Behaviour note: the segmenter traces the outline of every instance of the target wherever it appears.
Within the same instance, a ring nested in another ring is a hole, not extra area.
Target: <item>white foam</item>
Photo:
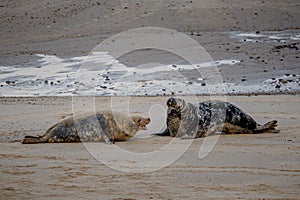
[[[189,70],[213,67],[224,65],[234,65],[240,61],[234,60],[222,60],[210,62],[200,63],[194,66],[190,65],[171,65],[151,64],[135,67],[128,67],[116,60],[106,52],[95,52],[87,56],[68,58],[62,58],[52,55],[38,54],[36,55],[39,59],[36,66],[27,67],[13,66],[2,66],[0,74],[0,85],[1,83],[0,96],[66,96],[74,94],[83,95],[143,95],[147,94],[151,95],[169,93],[176,91],[183,93],[193,93],[189,89],[191,83],[187,83],[186,78],[179,73],[183,70]],[[10,85],[5,82],[10,80]]]
[[[140,95],[150,95],[191,94],[218,94],[227,92],[232,93],[240,93],[257,92],[264,88],[266,92],[274,90],[274,84],[267,81],[261,83],[255,86],[242,86],[231,83],[213,83],[213,77],[202,77],[201,73],[207,69],[213,69],[213,73],[218,73],[216,66],[226,66],[235,65],[241,61],[235,60],[219,60],[211,62],[206,62],[193,65],[166,65],[151,63],[135,67],[129,67],[121,63],[106,52],[96,52],[87,56],[68,58],[61,58],[52,55],[38,54],[39,59],[36,66],[27,67],[13,66],[8,67],[6,66],[1,67],[0,76],[0,96],[59,96],[82,95],[117,96]],[[299,88],[297,81],[285,83],[281,89],[288,88],[296,89]],[[196,69],[193,73],[196,81],[192,81],[189,77],[185,77],[181,72]],[[10,84],[5,82],[10,80]]]
[[[230,32],[231,37],[234,38],[235,38],[242,42],[269,42],[273,41],[278,42],[284,42],[292,40],[300,40],[300,35],[299,33],[295,33],[295,31],[291,32],[285,31],[265,31],[267,32],[263,32],[263,34],[258,34],[254,32],[242,32],[244,33],[238,32]]]
[[[264,37],[266,36],[262,34],[250,33],[240,33],[236,34],[236,36],[242,37],[246,37],[257,38]]]

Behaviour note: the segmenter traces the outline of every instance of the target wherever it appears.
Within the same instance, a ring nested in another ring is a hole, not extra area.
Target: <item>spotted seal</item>
[[[165,136],[180,137],[183,139],[204,137],[217,132],[221,132],[224,134],[250,134],[271,132],[276,134],[280,130],[276,130],[277,122],[276,120],[271,121],[263,125],[258,124],[253,118],[235,105],[228,102],[220,101],[216,100],[212,101],[206,101],[194,104],[187,102],[183,99],[177,98],[169,98],[167,101],[168,110],[167,117],[167,128],[161,133],[157,133],[154,135]]]
[[[123,141],[127,140],[136,134],[139,130],[146,129],[146,125],[150,123],[150,118],[145,118],[138,116],[132,116],[130,117],[122,113],[117,112],[105,111],[100,112],[71,116],[66,118],[57,123],[48,129],[44,135],[40,136],[25,136],[22,142],[23,144],[44,143],[72,142],[100,142],[111,143],[117,141]]]

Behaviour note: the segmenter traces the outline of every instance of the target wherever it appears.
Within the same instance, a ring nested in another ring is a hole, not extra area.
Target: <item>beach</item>
[[[0,31],[0,161],[1,177],[0,194],[3,199],[152,199],[300,199],[300,162],[299,158],[300,138],[300,69],[299,65],[300,45],[300,5],[298,0],[280,1],[197,0],[189,1],[174,0],[170,1],[115,1],[95,0],[85,1],[73,0],[67,1],[26,0],[22,1],[4,1],[0,3],[1,16]],[[151,135],[166,129],[167,99],[172,96],[179,97],[193,103],[213,99],[223,100],[235,104],[262,124],[272,120],[278,120],[279,134],[257,134],[219,135],[189,140]],[[49,143],[29,145],[20,143],[25,135],[42,135],[52,125],[66,117],[96,110],[111,110],[152,118],[147,130],[140,132],[130,140],[112,145],[101,143]],[[147,156],[157,153],[164,152],[151,158]],[[126,154],[117,154],[115,150]],[[136,160],[129,156],[138,156]]]
[[[278,120],[281,132],[277,134],[235,135],[221,135],[213,149],[206,157],[199,159],[198,154],[204,139],[200,138],[194,140],[186,152],[177,160],[165,167],[151,172],[139,173],[132,172],[128,173],[117,170],[108,165],[103,164],[90,153],[84,144],[78,143],[23,145],[19,140],[26,134],[40,135],[46,128],[63,117],[72,114],[72,99],[65,97],[9,98],[1,98],[1,176],[2,180],[1,193],[6,199],[25,198],[41,199],[46,198],[60,199],[64,198],[111,199],[214,199],[218,198],[277,199],[297,199],[299,194],[299,121],[300,117],[299,113],[300,103],[298,95],[268,95],[264,96],[228,96],[227,100],[236,104],[261,123],[274,119]],[[154,151],[169,143],[172,138],[166,137],[151,136],[150,133],[144,133],[149,137],[139,137],[123,142],[119,142],[115,144],[120,148],[131,152],[142,153]],[[154,105],[163,105],[168,97],[131,97],[129,101],[130,112],[144,116],[149,116],[149,110]],[[107,109],[113,101],[115,105],[123,105],[120,111],[126,112],[126,106],[124,98],[118,98],[113,100],[109,97],[99,97],[94,101],[99,103],[97,109]],[[116,162],[120,166],[128,166],[125,161],[112,160],[115,155],[111,155],[112,162]],[[80,99],[82,105],[90,103],[90,97]],[[96,145],[105,151],[110,145],[102,143]],[[195,97],[183,97],[191,101],[196,100]],[[211,97],[197,97],[203,100]],[[176,154],[176,148],[169,154]],[[136,167],[134,163],[129,163],[129,166]]]

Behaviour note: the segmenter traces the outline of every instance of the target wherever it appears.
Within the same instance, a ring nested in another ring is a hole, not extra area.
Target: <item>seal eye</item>
[[[167,106],[174,106],[176,103],[175,98],[169,98],[167,101]]]

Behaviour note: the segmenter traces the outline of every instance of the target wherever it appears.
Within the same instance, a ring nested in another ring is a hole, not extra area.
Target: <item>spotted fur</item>
[[[224,134],[250,134],[270,132],[280,132],[275,129],[277,122],[276,120],[271,121],[263,125],[260,125],[249,115],[236,106],[228,102],[220,101],[206,101],[194,104],[186,102],[185,100],[177,98],[169,98],[167,101],[168,110],[167,119],[167,128],[161,133],[156,135],[165,136],[195,138],[204,137],[217,132],[221,132]]]
[[[122,113],[105,111],[90,114],[86,114],[75,116],[71,116],[66,118],[49,128],[44,135],[40,136],[25,136],[22,142],[23,144],[42,143],[77,142],[102,142],[109,143],[117,141],[124,141],[129,139],[137,133],[138,131],[146,128],[146,125],[150,123],[150,119],[137,116],[130,117]]]

